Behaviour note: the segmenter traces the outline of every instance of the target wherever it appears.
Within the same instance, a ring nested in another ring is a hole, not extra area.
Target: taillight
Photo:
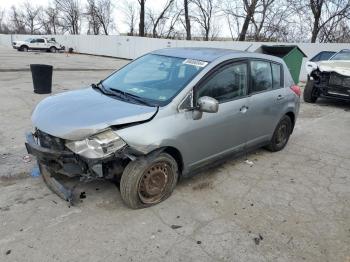
[[[297,85],[293,85],[292,87],[291,85],[291,89],[299,98],[301,95],[301,88]]]

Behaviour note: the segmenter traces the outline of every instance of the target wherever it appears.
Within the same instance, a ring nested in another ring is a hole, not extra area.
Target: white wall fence
[[[97,55],[101,55],[129,59],[133,59],[153,50],[170,47],[208,47],[225,48],[239,50],[244,50],[248,48],[248,51],[254,51],[262,45],[290,45],[293,43],[261,42],[248,42],[226,41],[197,41],[177,40],[135,37],[125,36],[85,35],[50,35],[49,37],[54,37],[56,41],[68,48],[73,48],[75,52]],[[321,51],[338,51],[342,49],[350,49],[350,44],[330,44],[294,43],[309,57],[303,60],[306,61]],[[33,36],[27,35],[8,35],[0,34],[0,45],[11,46],[12,41],[19,40],[24,40]],[[306,73],[304,64],[303,63],[300,75],[300,80],[306,80]]]

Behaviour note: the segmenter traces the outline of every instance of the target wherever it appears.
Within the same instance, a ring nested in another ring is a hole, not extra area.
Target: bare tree
[[[165,35],[165,38],[174,38],[178,36],[179,34],[180,33],[176,30],[175,25],[180,21],[180,17],[183,12],[183,10],[177,10],[173,12],[172,13],[172,14],[168,16],[172,18],[169,19],[168,25],[168,29]]]
[[[92,34],[96,35],[100,34],[101,24],[97,15],[97,11],[96,2],[95,0],[87,0],[87,8],[86,13],[85,15],[88,21],[88,34]]]
[[[100,23],[102,28],[105,35],[108,35],[109,29],[111,29],[112,28],[114,24],[113,23],[112,12],[113,14],[113,6],[111,2],[111,0],[97,0],[96,7],[96,15]]]
[[[203,30],[204,36],[204,40],[207,41],[209,40],[209,37],[211,33],[212,27],[213,18],[218,8],[215,0],[192,0],[196,7],[196,10],[195,14],[194,19],[200,26]]]
[[[18,9],[14,6],[12,6],[10,10],[10,16],[11,26],[12,30],[14,33],[23,34],[27,33],[25,24],[24,19],[24,14],[17,10]]]
[[[189,13],[189,0],[184,0],[184,12],[185,24],[184,22],[186,33],[186,40],[191,40],[191,25]]]
[[[263,29],[266,25],[265,23],[267,19],[272,12],[272,8],[271,8],[275,1],[276,0],[261,0],[261,10],[256,10],[251,18],[254,28],[254,40],[257,41],[261,40],[260,37]]]
[[[350,24],[348,19],[344,20],[339,17],[336,19],[334,19],[320,30],[319,36],[320,42],[331,43],[343,43],[350,42]]]
[[[80,30],[81,18],[81,10],[80,1],[78,0],[54,0],[55,2],[56,7],[60,14],[59,18],[60,18],[63,29],[68,31],[72,34],[79,34]]]
[[[58,16],[58,10],[55,8],[51,6],[47,6],[49,7],[43,9],[43,10],[39,15],[39,21],[45,34],[58,34],[58,29],[60,25],[59,23]]]
[[[139,17],[140,15],[139,22],[139,36],[145,36],[145,4],[146,0],[138,0],[138,2],[140,6],[140,12]]]
[[[310,0],[310,6],[313,14],[314,20],[311,41],[312,43],[316,42],[317,37],[320,31],[324,29],[333,19],[340,21],[344,18],[349,16],[350,6],[350,1],[342,0],[324,1],[326,0]],[[325,12],[321,11],[325,10]]]
[[[311,42],[315,43],[318,38],[320,32],[325,30],[327,28],[332,28],[331,24],[339,23],[345,19],[349,19],[350,5],[350,0],[288,0],[294,4],[294,8],[299,15],[303,16],[304,20],[303,22],[310,24],[311,36]]]
[[[29,1],[26,1],[23,6],[23,15],[25,26],[27,26],[29,29],[30,34],[33,34],[38,31],[41,27],[39,20],[39,15],[42,10],[42,7],[33,6]]]
[[[137,7],[131,2],[125,1],[123,10],[126,17],[126,18],[124,21],[125,25],[126,23],[128,27],[128,35],[133,36],[135,33],[135,29],[137,21]]]
[[[0,33],[4,32],[4,25],[5,11],[4,9],[0,9]]]
[[[111,0],[87,0],[87,8],[86,17],[88,18],[89,26],[89,30],[92,29],[93,33],[93,34],[97,35],[100,34],[100,31],[102,27],[102,29],[105,35],[108,35],[109,28],[113,26],[113,21],[112,16],[113,6],[111,2]]]
[[[164,28],[166,21],[168,18],[169,11],[171,11],[171,9],[175,1],[176,0],[167,0],[167,1],[165,5],[162,9],[160,13],[156,15],[151,11],[148,12],[149,17],[151,22],[152,22],[152,36],[154,37],[158,37],[158,35],[157,30],[161,23],[161,26],[162,24]]]

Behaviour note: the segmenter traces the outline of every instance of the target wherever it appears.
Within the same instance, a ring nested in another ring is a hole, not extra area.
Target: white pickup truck
[[[54,53],[60,50],[64,50],[65,47],[57,43],[54,38],[49,39],[45,38],[29,38],[24,41],[16,41],[12,42],[12,44],[13,48],[19,50],[17,51],[22,51],[26,52],[30,50],[43,50],[48,51]]]

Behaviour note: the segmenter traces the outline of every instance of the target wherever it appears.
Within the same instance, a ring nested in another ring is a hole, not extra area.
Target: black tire
[[[49,51],[52,53],[56,53],[57,51],[56,47],[52,46],[53,47],[50,47]]]
[[[288,142],[290,135],[292,131],[292,122],[289,116],[285,115],[280,121],[277,126],[275,130],[272,138],[269,145],[266,147],[269,151],[274,152],[280,151],[281,150],[285,147]]]
[[[314,86],[314,80],[309,79],[306,84],[304,90],[303,97],[305,102],[310,103],[315,103],[317,99],[317,94],[316,90]]]
[[[20,47],[21,51],[26,52],[28,52],[29,48],[26,46],[22,46]]]
[[[151,206],[163,201],[171,195],[177,183],[178,177],[178,167],[177,163],[173,157],[166,153],[161,153],[155,156],[152,155],[139,158],[129,163],[124,170],[120,183],[120,188],[121,196],[125,204],[129,207],[135,209],[143,208]],[[154,196],[145,194],[147,190],[152,191],[152,189],[160,192]],[[162,185],[162,189],[153,185],[160,182]],[[146,187],[146,179],[149,183]],[[151,179],[153,175],[153,180]]]

